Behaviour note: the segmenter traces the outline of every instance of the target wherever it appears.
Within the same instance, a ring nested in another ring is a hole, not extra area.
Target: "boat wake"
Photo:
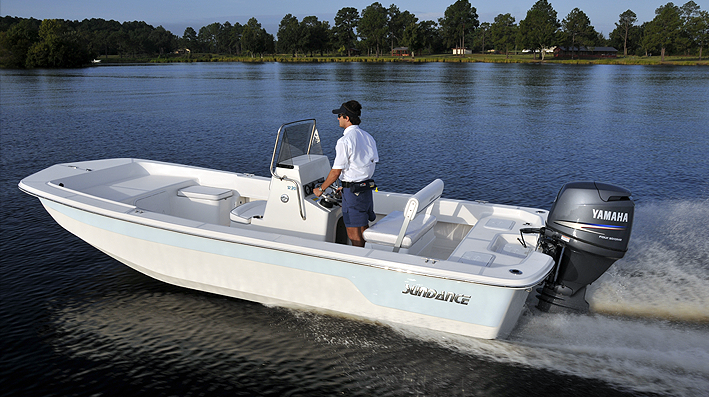
[[[526,317],[510,341],[515,343],[523,353],[521,363],[560,372],[587,378],[599,379],[618,386],[636,391],[658,393],[679,396],[699,396],[709,388],[709,329],[705,327],[693,327],[665,321],[652,321],[643,319],[614,318],[601,315],[554,315],[544,314]]]
[[[614,317],[598,314],[587,315],[542,313],[529,311],[521,318],[517,328],[507,341],[499,340],[484,340],[452,335],[436,334],[430,331],[396,328],[407,337],[435,343],[445,348],[468,355],[503,364],[520,366],[604,382],[621,391],[677,396],[693,396],[704,395],[709,388],[709,328],[702,324],[685,324],[662,320]]]
[[[709,322],[709,275],[709,243],[704,226],[709,220],[709,201],[694,202],[657,203],[637,208],[635,228],[626,257],[619,261],[594,284],[589,288],[588,299],[593,311],[626,316],[652,317],[695,322]]]

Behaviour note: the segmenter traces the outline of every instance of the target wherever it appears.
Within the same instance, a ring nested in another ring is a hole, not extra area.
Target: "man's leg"
[[[360,227],[346,227],[348,237],[351,241],[353,246],[364,247],[365,241],[363,237],[363,233],[369,226],[364,226]]]

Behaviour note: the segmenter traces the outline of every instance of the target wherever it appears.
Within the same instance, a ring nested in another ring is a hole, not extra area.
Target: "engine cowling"
[[[538,308],[545,311],[556,311],[562,308],[587,311],[589,306],[585,299],[586,287],[597,279],[616,261],[624,256],[627,250],[632,228],[634,212],[634,203],[630,197],[631,193],[625,188],[598,182],[573,182],[565,185],[561,188],[548,216],[540,241],[541,250],[554,258],[557,265],[540,290]]]

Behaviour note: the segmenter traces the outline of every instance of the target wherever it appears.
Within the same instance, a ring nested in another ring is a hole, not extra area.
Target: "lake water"
[[[482,64],[277,64],[199,64],[105,66],[76,70],[0,71],[1,198],[0,389],[7,396],[197,396],[311,395],[381,396],[657,395],[696,396],[709,391],[709,72],[706,68],[598,65]],[[637,213],[629,253],[588,289],[591,315],[525,313],[508,341],[488,341],[272,307],[179,288],[153,280],[102,254],[56,225],[37,200],[18,191],[17,183],[25,176],[56,163],[112,157],[136,157],[266,175],[276,132],[283,122],[316,117],[325,152],[333,159],[335,142],[341,133],[332,110],[348,99],[358,99],[363,105],[362,127],[377,139],[381,161],[375,175],[381,190],[415,192],[435,177],[444,179],[446,197],[549,208],[559,187],[572,180],[595,180],[624,186],[633,192]]]

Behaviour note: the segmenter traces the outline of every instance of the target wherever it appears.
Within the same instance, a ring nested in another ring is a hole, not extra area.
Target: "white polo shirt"
[[[357,125],[353,125],[348,127],[344,130],[343,135],[337,142],[336,147],[336,157],[333,164],[333,169],[342,169],[340,179],[345,182],[358,182],[371,179],[374,173],[376,164],[379,160],[375,141],[372,136]]]

